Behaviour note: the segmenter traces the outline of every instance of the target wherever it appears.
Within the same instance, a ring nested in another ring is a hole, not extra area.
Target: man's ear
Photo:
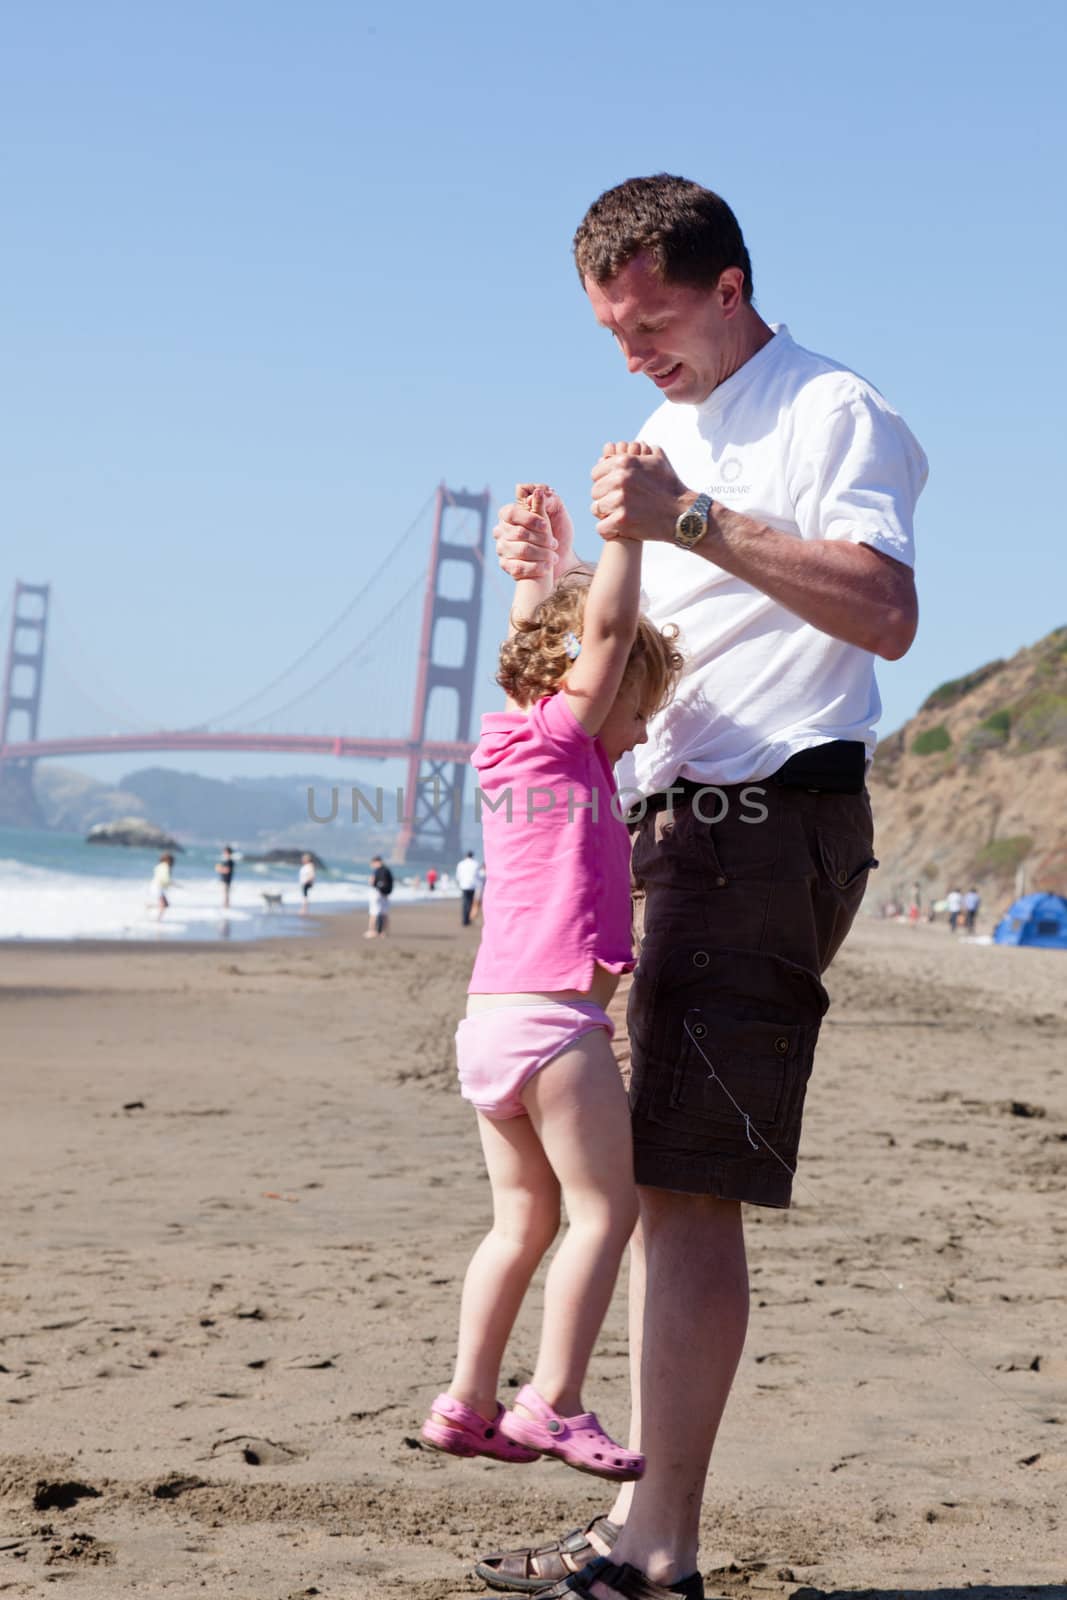
[[[744,306],[744,273],[742,268],[732,266],[724,269],[720,275],[715,292],[718,297],[724,319],[731,319]]]

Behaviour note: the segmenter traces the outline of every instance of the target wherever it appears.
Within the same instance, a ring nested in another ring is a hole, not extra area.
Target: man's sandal
[[[473,1575],[496,1590],[535,1595],[541,1595],[559,1581],[579,1571],[587,1564],[601,1555],[587,1536],[593,1532],[608,1550],[613,1547],[620,1531],[617,1525],[604,1516],[597,1516],[582,1529],[575,1529],[558,1540],[541,1546],[487,1555],[473,1568]]]
[[[496,1416],[491,1423],[471,1408],[443,1392],[433,1402],[430,1415],[421,1428],[421,1439],[434,1449],[463,1458],[482,1456],[501,1461],[517,1464],[531,1463],[539,1459],[539,1453],[511,1440],[500,1432],[500,1423],[505,1413],[503,1405],[498,1404]]]
[[[592,1592],[593,1584],[599,1584],[621,1600],[691,1600],[705,1600],[703,1580],[699,1572],[666,1586],[653,1582],[642,1572],[628,1563],[616,1564],[608,1557],[598,1557],[581,1570],[540,1593],[539,1600],[588,1600],[596,1600]],[[483,1600],[493,1600],[490,1595]]]
[[[518,1393],[515,1404],[523,1406],[533,1416],[522,1416],[509,1409],[500,1422],[501,1431],[516,1443],[556,1458],[579,1471],[616,1482],[634,1481],[644,1475],[645,1456],[620,1446],[608,1436],[593,1412],[564,1417],[554,1410],[528,1383]]]

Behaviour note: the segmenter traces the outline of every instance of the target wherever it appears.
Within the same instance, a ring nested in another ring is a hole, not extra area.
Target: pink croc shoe
[[[534,1414],[531,1419],[508,1409],[500,1423],[500,1432],[516,1443],[557,1458],[579,1471],[614,1481],[631,1481],[641,1478],[645,1469],[645,1457],[618,1445],[604,1432],[594,1413],[585,1413],[565,1419],[552,1409],[531,1386],[527,1385],[520,1390],[515,1402]]]
[[[430,1416],[422,1426],[421,1437],[432,1448],[463,1458],[482,1456],[516,1464],[527,1464],[539,1459],[539,1452],[514,1442],[502,1434],[500,1424],[506,1414],[503,1405],[498,1404],[496,1416],[492,1424],[469,1406],[442,1392],[432,1403]],[[440,1421],[439,1416],[450,1419],[448,1423]]]

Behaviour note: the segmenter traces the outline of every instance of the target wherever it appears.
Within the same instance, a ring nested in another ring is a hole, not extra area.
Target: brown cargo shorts
[[[869,797],[778,787],[770,782],[712,789],[694,803],[678,798],[671,810],[650,811],[632,830],[633,927],[640,960],[629,984],[622,984],[611,1006],[621,1067],[629,1088],[638,1184],[783,1208],[789,1206],[806,1089],[827,996],[820,980],[854,920],[874,858]]]

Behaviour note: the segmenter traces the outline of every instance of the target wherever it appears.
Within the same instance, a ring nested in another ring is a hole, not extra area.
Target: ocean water
[[[238,855],[229,910],[222,910],[220,885],[213,868],[220,851],[192,846],[176,858],[169,909],[159,923],[150,886],[158,851],[85,844],[82,836],[0,828],[0,939],[61,939],[243,940],[314,933],[315,917],[366,908],[370,875],[345,866],[320,873],[312,891],[309,916],[301,917],[296,867],[244,863]],[[404,879],[403,869],[395,869],[394,904],[430,898],[424,883]],[[267,909],[262,897],[263,890],[283,895],[280,909]]]

